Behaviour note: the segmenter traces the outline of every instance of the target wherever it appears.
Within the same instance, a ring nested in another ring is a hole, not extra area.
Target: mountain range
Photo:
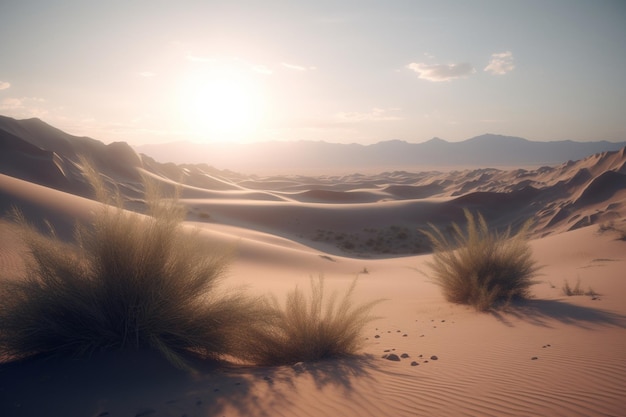
[[[384,141],[370,145],[332,143],[321,141],[276,141],[252,143],[208,143],[176,142],[141,145],[133,148],[125,142],[114,142],[108,145],[91,138],[70,135],[36,118],[20,120],[0,115],[0,162],[7,171],[12,165],[24,163],[15,154],[30,155],[30,160],[57,166],[61,163],[54,160],[54,155],[75,156],[76,152],[121,166],[139,166],[141,153],[163,163],[188,164],[207,164],[219,169],[226,169],[248,174],[286,172],[324,172],[403,169],[422,170],[451,167],[500,167],[552,165],[583,158],[595,153],[618,150],[626,146],[626,142],[610,142],[606,141],[584,142],[565,141],[537,142],[518,137],[486,134],[458,142],[449,142],[439,138],[420,143],[410,143],[399,140]]]
[[[485,134],[459,142],[450,142],[437,138],[421,143],[410,143],[399,140],[385,141],[370,145],[329,143],[321,141],[268,142],[243,144],[222,144],[170,143],[136,146],[136,150],[163,162],[186,163],[207,163],[223,169],[229,169],[250,174],[263,172],[344,171],[405,169],[420,170],[455,167],[500,167],[554,165],[571,160],[577,160],[598,152],[618,150],[626,146],[626,142],[579,142],[569,141],[537,142],[517,137],[489,134]]]

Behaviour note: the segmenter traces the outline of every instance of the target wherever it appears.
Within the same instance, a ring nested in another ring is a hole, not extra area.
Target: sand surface
[[[611,231],[599,232],[601,220],[624,224],[626,201],[624,151],[536,171],[465,171],[422,174],[402,172],[338,177],[220,177],[206,173],[188,177],[181,197],[188,210],[186,227],[195,228],[217,244],[234,248],[235,255],[225,284],[249,286],[252,292],[276,294],[279,298],[296,285],[307,286],[310,278],[323,274],[329,287],[343,289],[358,275],[357,300],[386,299],[373,312],[381,318],[367,326],[362,357],[273,368],[202,365],[196,374],[174,370],[149,353],[103,355],[88,361],[60,361],[0,364],[0,416],[312,416],[622,416],[626,407],[626,243]],[[463,208],[478,208],[498,226],[517,225],[527,216],[537,216],[531,246],[542,269],[531,300],[499,312],[483,313],[445,301],[438,287],[428,278],[428,249],[417,229],[429,222],[441,225],[463,220]],[[48,219],[69,239],[74,221],[87,219],[97,206],[91,200],[0,174],[0,207],[19,206],[33,221]],[[14,277],[23,267],[24,249],[9,223],[0,221],[0,275]],[[592,288],[599,296],[564,296],[563,281]],[[406,356],[397,362],[382,358],[386,352]],[[172,180],[153,170],[150,174],[166,183]]]

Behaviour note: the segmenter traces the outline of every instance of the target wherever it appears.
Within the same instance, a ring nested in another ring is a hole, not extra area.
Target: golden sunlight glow
[[[221,75],[223,76],[199,77],[189,77],[185,80],[180,92],[179,103],[179,108],[185,128],[200,140],[217,142],[243,140],[254,134],[262,119],[263,103],[259,87],[250,80],[242,77]]]

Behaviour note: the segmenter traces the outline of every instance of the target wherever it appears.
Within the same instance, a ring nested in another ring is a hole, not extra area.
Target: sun
[[[179,100],[180,115],[186,130],[199,140],[215,142],[245,140],[255,133],[258,128],[262,118],[263,108],[263,102],[259,87],[249,80],[241,77],[229,76],[212,77],[190,77],[183,83]]]

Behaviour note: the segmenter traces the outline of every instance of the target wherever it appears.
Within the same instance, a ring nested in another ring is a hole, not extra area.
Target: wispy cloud
[[[11,86],[10,82],[0,81],[0,90],[4,90],[10,88]]]
[[[475,70],[470,63],[446,64],[410,63],[407,67],[418,74],[419,78],[429,81],[436,82],[449,81],[455,79],[467,77],[475,72]]]
[[[336,119],[341,122],[351,122],[374,121],[389,121],[402,120],[403,118],[394,113],[399,111],[399,108],[393,108],[385,109],[376,107],[366,112],[341,112],[336,115]]]
[[[15,117],[41,117],[46,116],[49,112],[43,106],[45,102],[44,98],[32,97],[24,97],[18,98],[12,97],[8,97],[0,100],[0,110],[6,113],[7,115]]]
[[[509,51],[504,52],[492,54],[491,59],[488,64],[483,70],[495,75],[503,75],[511,71],[515,68],[513,54]]]
[[[284,62],[282,62],[281,65],[286,68],[291,70],[302,71],[315,70],[316,68],[317,67],[311,66],[307,67],[299,65],[292,64]]]
[[[273,70],[269,68],[264,65],[253,65],[252,68],[252,70],[258,73],[266,75],[271,75],[273,74]]]

